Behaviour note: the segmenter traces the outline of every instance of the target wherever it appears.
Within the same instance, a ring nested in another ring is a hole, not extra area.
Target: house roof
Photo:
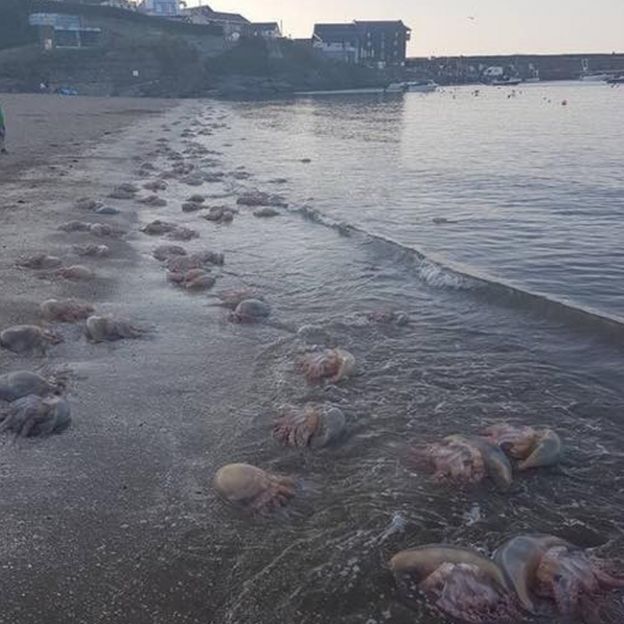
[[[382,20],[364,21],[356,20],[354,23],[361,28],[392,28],[401,27],[409,31],[412,30],[401,21],[403,20]]]
[[[412,31],[401,20],[387,21],[356,21],[349,23],[341,23],[315,24],[313,36],[325,42],[341,42],[359,35],[364,31],[372,29],[394,29],[401,28],[407,31]]]
[[[315,24],[314,29],[314,36],[325,42],[329,42],[336,41],[340,42],[358,36],[358,29],[355,23],[334,23],[332,24]]]

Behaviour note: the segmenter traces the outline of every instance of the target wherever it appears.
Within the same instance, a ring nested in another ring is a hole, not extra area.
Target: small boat
[[[431,80],[426,80],[422,81],[409,81],[405,83],[407,92],[429,93],[434,92],[438,89],[438,84]]]
[[[521,78],[515,77],[501,77],[503,78],[493,80],[490,84],[493,86],[516,86],[520,85],[523,81]]]

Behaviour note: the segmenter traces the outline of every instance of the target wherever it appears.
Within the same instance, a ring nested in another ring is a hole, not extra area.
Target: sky
[[[429,56],[489,54],[599,52],[624,52],[624,0],[186,0],[189,7],[207,3],[215,10],[238,12],[255,21],[282,21],[284,34],[296,37],[310,37],[314,22],[351,21],[355,19],[402,19],[413,31],[409,52],[410,56]]]

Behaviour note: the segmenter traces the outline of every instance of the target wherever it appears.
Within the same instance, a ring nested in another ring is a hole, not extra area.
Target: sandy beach
[[[176,105],[176,101],[143,99],[68,97],[50,95],[0,94],[0,102],[4,109],[7,120],[7,147],[9,154],[0,161],[0,182],[8,181],[14,173],[20,169],[46,163],[59,165],[66,164],[68,169],[77,168],[77,164],[70,159],[87,148],[114,135],[123,127],[149,115],[157,115]]]
[[[42,441],[3,441],[1,475],[3,532],[0,541],[2,556],[2,581],[7,587],[0,622],[10,624],[88,622],[210,622],[212,605],[209,600],[203,607],[178,613],[178,608],[191,598],[189,585],[155,578],[164,561],[161,551],[174,533],[190,529],[179,518],[179,509],[205,497],[211,470],[194,471],[193,463],[204,457],[212,436],[203,417],[223,401],[231,408],[226,373],[202,359],[204,350],[191,347],[203,337],[209,345],[216,328],[201,319],[203,302],[173,296],[159,265],[151,256],[152,240],[147,241],[143,254],[138,241],[138,203],[104,199],[117,184],[134,180],[137,165],[157,144],[164,123],[179,120],[196,105],[186,104],[172,110],[173,102],[110,100],[45,96],[2,96],[8,120],[10,156],[2,160],[2,234],[0,327],[21,323],[41,323],[38,304],[48,298],[76,297],[94,304],[99,311],[120,314],[155,330],[149,339],[108,346],[87,344],[80,326],[66,325],[59,328],[65,339],[47,358],[30,358],[0,350],[0,370],[70,371],[68,395],[73,415],[71,433]],[[72,282],[15,266],[16,258],[44,251],[62,258],[65,264],[86,264],[97,273],[94,281]],[[83,233],[66,234],[56,228],[72,218],[115,225],[127,233],[120,239],[101,241]],[[122,210],[118,216],[99,216],[75,210],[73,202],[83,196],[100,198]],[[71,245],[92,242],[109,244],[111,255],[108,259],[82,259],[72,253]],[[241,364],[236,374],[239,383],[245,367]],[[245,400],[242,386],[237,400]]]
[[[557,313],[529,291],[509,290],[486,273],[448,260],[455,253],[503,254],[497,243],[523,229],[536,202],[524,175],[514,188],[526,204],[517,211],[505,184],[517,174],[516,157],[507,161],[507,177],[491,179],[491,193],[479,190],[493,154],[508,153],[507,134],[481,136],[491,151],[473,139],[473,127],[488,127],[493,114],[507,115],[508,123],[556,127],[541,147],[548,160],[560,158],[556,137],[592,106],[547,107],[542,90],[509,100],[503,91],[476,98],[468,88],[427,98],[349,98],[259,102],[113,100],[46,96],[0,96],[7,115],[9,156],[0,160],[0,245],[0,330],[25,322],[48,327],[64,338],[43,356],[0,349],[0,374],[24,369],[64,380],[73,423],[58,435],[17,439],[5,432],[0,437],[0,580],[3,588],[0,624],[365,624],[443,624],[445,616],[402,599],[387,563],[400,550],[430,543],[472,545],[489,554],[511,535],[537,532],[556,535],[608,559],[623,560],[621,519],[623,483],[621,343],[604,341],[599,322],[577,326],[573,315]],[[561,465],[514,474],[510,491],[501,494],[490,483],[446,484],[415,468],[409,459],[413,445],[435,441],[454,433],[474,434],[503,419],[559,432],[566,452]],[[247,463],[290,478],[295,495],[284,508],[263,517],[221,499],[212,483],[217,470],[231,463]],[[275,419],[282,410],[310,405],[339,407],[346,427],[324,448],[288,447],[275,434]],[[80,298],[102,314],[124,319],[143,332],[141,338],[96,343],[86,339],[84,322],[45,325],[39,307],[45,299]],[[225,259],[207,267],[215,285],[196,292],[174,283],[153,251],[164,244]],[[357,365],[351,377],[324,384],[308,384],[297,363],[324,348],[337,346],[353,354]],[[217,295],[241,287],[261,294],[270,308],[270,317],[258,323],[235,323]],[[84,264],[88,279],[65,279],[54,271],[17,266],[23,258],[42,253],[59,258],[64,268]],[[540,88],[555,101],[585,97],[606,107],[620,105],[616,95],[557,86]],[[467,116],[454,140],[439,147],[437,137],[447,134],[446,113]],[[516,270],[531,241],[520,238],[505,256]],[[110,249],[106,257],[81,256],[76,246],[104,245]],[[552,218],[550,201],[535,219],[540,228]],[[251,200],[261,194],[271,211],[258,213]],[[571,224],[568,182],[560,206]],[[579,194],[583,216],[594,186]],[[526,149],[526,175],[533,179],[533,155]],[[428,254],[429,249],[446,244],[450,251]],[[560,621],[543,605],[548,623]],[[485,196],[492,204],[485,214],[480,207]]]

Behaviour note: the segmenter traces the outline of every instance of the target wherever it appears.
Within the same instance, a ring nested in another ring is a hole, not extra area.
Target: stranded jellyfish
[[[344,432],[346,424],[345,416],[341,410],[332,406],[313,406],[309,405],[302,409],[287,405],[274,424],[273,436],[281,445],[296,448],[321,448],[331,443],[340,437]]]
[[[50,321],[72,323],[87,319],[96,310],[93,306],[89,304],[81,302],[75,299],[65,299],[59,300],[53,299],[49,299],[40,304],[41,314],[45,320]]]
[[[412,450],[412,459],[418,468],[430,471],[437,480],[464,483],[476,483],[482,481],[486,476],[491,478],[498,488],[503,491],[509,489],[513,481],[511,464],[503,452],[495,445],[482,438],[471,436],[454,435],[446,438],[440,442],[417,447]]]
[[[86,333],[88,338],[94,342],[115,341],[125,339],[133,339],[143,337],[144,331],[134,326],[128,322],[111,316],[90,316],[86,322]]]
[[[110,254],[110,248],[106,245],[102,245],[89,244],[85,245],[75,245],[71,248],[77,255],[87,257],[95,257],[99,258],[108,257]]]
[[[339,348],[328,349],[306,355],[297,362],[297,369],[304,374],[309,383],[320,383],[326,379],[329,383],[334,384],[349,377],[355,372],[356,362],[355,357],[347,351]]]
[[[0,334],[0,345],[5,348],[15,353],[28,353],[37,352],[43,355],[45,354],[49,345],[62,343],[62,338],[53,332],[46,330],[34,325],[18,325],[3,330]]]
[[[295,495],[296,486],[294,479],[273,474],[251,465],[242,463],[226,465],[219,470],[214,479],[214,486],[219,495],[229,502],[247,509],[253,512],[264,515],[285,506]]]
[[[0,412],[0,432],[12,431],[18,437],[24,437],[45,436],[61,432],[69,426],[71,421],[70,408],[66,400],[57,396],[49,396],[44,398],[31,394],[14,401],[5,409]]]
[[[505,575],[507,583],[515,592],[521,604],[527,611],[535,612],[534,597],[542,597],[554,600],[559,611],[567,618],[579,618],[583,621],[593,621],[592,614],[598,606],[594,597],[610,589],[624,587],[624,576],[615,576],[612,569],[613,565],[609,562],[595,558],[579,548],[557,537],[546,535],[520,535],[509,540],[497,549],[494,555],[494,561],[498,564]]]
[[[411,601],[421,593],[441,612],[460,621],[475,624],[494,622],[507,624],[516,612],[513,593],[509,590],[503,572],[496,563],[471,549],[439,544],[433,544],[400,552],[393,557],[388,565],[402,594]]]
[[[39,396],[44,396],[57,393],[61,391],[63,386],[61,383],[49,381],[37,374],[29,371],[18,371],[0,375],[0,400],[11,402],[31,394]]]
[[[217,280],[204,269],[198,268],[185,271],[170,271],[167,275],[168,280],[189,290],[206,290],[212,288]]]
[[[523,426],[518,427],[505,423],[490,426],[482,435],[498,446],[510,457],[519,460],[517,465],[519,470],[527,470],[533,468],[550,466],[559,462],[562,452],[562,443],[558,435],[550,429],[535,429],[531,427]]]
[[[60,277],[70,280],[87,280],[95,278],[95,273],[90,269],[84,266],[80,265],[72,265],[74,266],[65,267],[58,269],[55,274]]]
[[[185,256],[187,253],[183,247],[175,245],[160,245],[153,250],[153,255],[157,260],[162,261],[166,261],[173,257],[180,256]]]
[[[262,295],[257,290],[250,288],[240,288],[236,289],[231,289],[219,292],[217,295],[225,307],[235,310],[240,303],[245,300],[251,299],[263,301],[264,299]]]
[[[260,321],[266,319],[270,315],[271,309],[269,305],[265,301],[258,299],[243,299],[236,307],[229,317],[232,322],[243,323],[251,323]]]

